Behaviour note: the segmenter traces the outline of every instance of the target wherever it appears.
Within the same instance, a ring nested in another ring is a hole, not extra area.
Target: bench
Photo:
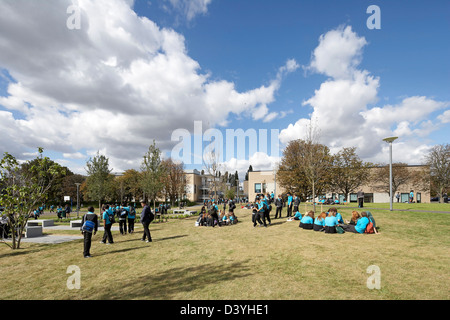
[[[35,237],[39,237],[43,235],[43,227],[41,226],[27,226],[25,230],[25,237],[28,238]]]
[[[73,220],[71,221],[70,222],[70,227],[73,228],[81,228],[82,224],[82,220]],[[100,220],[98,220],[97,223],[98,226],[100,226]]]
[[[54,226],[54,220],[50,219],[40,220],[35,219],[37,220],[30,220],[27,222],[27,226],[37,226],[42,225],[42,227]]]
[[[197,213],[197,211],[183,210],[173,210],[174,215],[175,214],[192,215]]]

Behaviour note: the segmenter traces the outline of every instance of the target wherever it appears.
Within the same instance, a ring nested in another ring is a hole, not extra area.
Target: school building
[[[254,200],[257,194],[264,193],[264,194],[274,192],[276,196],[284,194],[286,192],[279,184],[276,178],[276,172],[271,170],[269,171],[257,171],[249,172],[248,178],[248,182],[246,186],[247,190],[243,193],[247,193],[250,201]],[[357,203],[357,192],[361,189],[364,193],[364,203],[389,203],[389,194],[378,189],[372,183],[367,183],[348,195],[348,199],[345,199],[345,195],[338,193],[329,191],[324,194],[316,195],[316,201],[317,201],[324,197],[334,199],[338,198],[340,202]],[[401,186],[397,191],[400,195],[399,202],[408,202],[410,191],[413,190],[415,202],[426,203],[430,202],[430,190],[420,190],[411,182]],[[419,165],[409,165],[408,169],[419,174],[424,167]],[[395,192],[393,201],[397,202],[396,196]],[[374,170],[377,168],[373,168],[370,170]]]

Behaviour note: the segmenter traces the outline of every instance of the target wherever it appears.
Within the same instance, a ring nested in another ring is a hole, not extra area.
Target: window
[[[261,183],[255,183],[255,193],[261,193]]]

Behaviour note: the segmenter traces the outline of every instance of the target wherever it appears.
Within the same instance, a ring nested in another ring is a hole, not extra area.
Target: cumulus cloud
[[[313,96],[303,102],[302,107],[312,107],[311,118],[302,118],[280,131],[280,141],[285,144],[294,139],[304,139],[307,134],[307,128],[312,124],[319,133],[320,141],[329,146],[332,152],[337,152],[343,147],[357,147],[359,155],[366,160],[377,162],[386,162],[385,155],[386,147],[382,139],[392,135],[397,135],[401,138],[396,143],[402,151],[395,160],[410,163],[420,163],[417,154],[429,148],[426,141],[426,137],[437,128],[430,119],[433,113],[441,110],[449,106],[449,102],[440,102],[424,96],[418,96],[406,97],[399,104],[370,107],[378,103],[378,90],[380,86],[380,79],[359,68],[364,47],[368,44],[364,37],[360,37],[348,26],[338,28],[320,36],[318,45],[313,52],[310,64],[303,68],[311,72],[319,73],[330,77],[320,85]],[[445,115],[438,116],[439,122],[444,122]]]
[[[243,115],[263,121],[271,121],[279,115],[269,111],[268,105],[272,102],[284,76],[299,67],[291,58],[279,69],[275,79],[269,83],[244,92],[238,92],[232,82],[221,80],[212,80],[210,74],[202,72],[200,64],[190,57],[186,49],[184,36],[171,29],[162,28],[148,18],[138,16],[132,9],[133,1],[120,0],[76,1],[80,14],[80,29],[67,29],[67,8],[73,4],[70,0],[29,1],[20,0],[0,3],[0,69],[7,70],[13,80],[8,83],[6,96],[0,97],[0,122],[2,126],[2,138],[0,142],[0,150],[12,150],[19,156],[39,146],[63,153],[66,158],[78,159],[100,150],[110,158],[110,162],[116,171],[139,166],[142,156],[155,138],[160,149],[169,149],[174,145],[170,139],[172,131],[177,128],[190,128],[196,119],[212,127],[227,125],[229,114]],[[209,1],[173,1],[172,5],[185,7],[187,16],[190,20],[197,14],[206,13]]]

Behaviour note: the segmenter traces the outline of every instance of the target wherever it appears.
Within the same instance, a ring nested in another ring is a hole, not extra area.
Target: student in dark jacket
[[[144,241],[148,242],[152,242],[151,233],[150,235],[149,225],[153,219],[154,216],[150,208],[145,201],[141,201],[141,205],[143,208],[141,215],[140,220],[143,226],[144,230],[143,236],[141,240]]]
[[[275,203],[276,209],[275,219],[277,219],[279,214],[279,218],[281,218],[283,203],[283,201],[280,195],[279,195],[277,199],[275,199]]]
[[[95,215],[93,206],[88,208],[88,213],[83,216],[82,219],[81,227],[81,231],[84,236],[84,249],[83,254],[85,258],[91,258],[90,251],[92,235],[96,235],[98,228],[98,218],[96,214]],[[91,221],[94,225],[93,230],[89,232],[90,231],[84,231],[83,228],[85,221]]]

